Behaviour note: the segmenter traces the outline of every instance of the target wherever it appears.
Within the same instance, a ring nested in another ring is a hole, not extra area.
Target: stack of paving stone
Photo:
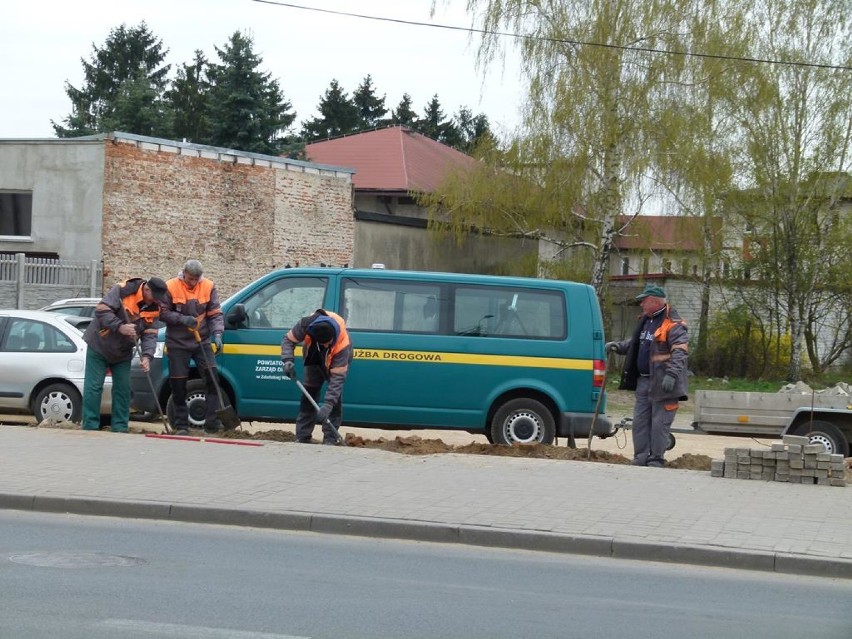
[[[844,456],[837,454],[829,454],[821,443],[811,444],[807,436],[784,435],[781,443],[772,444],[771,449],[725,448],[723,460],[711,460],[711,476],[720,477],[837,486],[846,486]]]

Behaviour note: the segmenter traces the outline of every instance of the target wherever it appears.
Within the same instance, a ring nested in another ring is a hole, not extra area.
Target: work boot
[[[335,439],[324,439],[322,443],[324,444],[322,445],[337,445],[338,441]]]
[[[219,432],[223,430],[223,425],[220,419],[216,417],[205,420],[204,427],[205,433],[211,434]]]
[[[308,444],[312,443],[312,439],[309,437],[307,438],[297,438],[296,441],[297,443]]]
[[[176,435],[183,436],[188,436],[189,432],[187,428],[180,428],[176,429],[174,434]]]
[[[664,467],[664,462],[660,460],[652,460],[647,463],[648,468],[649,467],[660,468]]]

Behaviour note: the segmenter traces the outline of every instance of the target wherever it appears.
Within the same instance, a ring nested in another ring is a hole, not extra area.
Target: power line
[[[595,42],[531,36],[507,32],[495,31],[465,27],[376,16],[300,5],[274,0],[250,0],[258,3],[354,18],[415,26],[427,27],[485,35],[493,35],[518,39],[533,39],[576,46],[586,46],[648,53],[755,63],[848,71],[852,71],[852,66],[826,64],[734,56],[680,51],[621,45],[608,44]]]

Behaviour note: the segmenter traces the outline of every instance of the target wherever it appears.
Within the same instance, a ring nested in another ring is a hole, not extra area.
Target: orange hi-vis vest
[[[172,302],[176,305],[184,305],[189,301],[196,300],[199,305],[206,305],[210,301],[214,284],[210,279],[201,279],[193,289],[189,289],[185,284],[183,280],[179,278],[172,278],[166,282],[167,288],[171,297]],[[208,318],[221,313],[221,309],[217,309],[211,310],[207,310],[205,314]]]
[[[331,347],[326,355],[325,367],[331,375],[337,373],[341,374],[346,372],[348,365],[343,367],[332,369],[331,364],[335,355],[350,345],[350,339],[346,327],[345,322],[341,316],[331,311],[324,311],[325,315],[334,321],[338,328],[337,337],[335,343]],[[304,340],[304,348],[306,352],[310,347],[313,341],[310,335],[306,334]]]
[[[139,310],[144,298],[143,291],[144,284],[139,286],[136,292],[120,299],[127,315],[127,320],[132,323],[138,319],[144,319],[146,324],[150,325],[159,318],[159,309],[155,301],[144,310]],[[123,288],[127,284],[127,280],[120,282],[119,286]]]

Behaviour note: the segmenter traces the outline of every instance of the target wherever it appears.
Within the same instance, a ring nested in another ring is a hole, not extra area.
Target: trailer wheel
[[[676,443],[676,439],[674,435],[670,433],[669,432],[668,440],[667,451],[671,450],[675,447]]]
[[[821,420],[814,420],[812,423],[806,422],[799,424],[792,434],[803,436],[808,436],[811,443],[822,443],[830,454],[840,454],[844,457],[849,456],[849,445],[842,431],[830,422]]]
[[[516,444],[552,444],[555,434],[555,424],[553,415],[543,404],[533,399],[525,398],[517,398],[504,403],[497,411],[492,420],[490,428],[491,438],[495,444],[511,445]]]

